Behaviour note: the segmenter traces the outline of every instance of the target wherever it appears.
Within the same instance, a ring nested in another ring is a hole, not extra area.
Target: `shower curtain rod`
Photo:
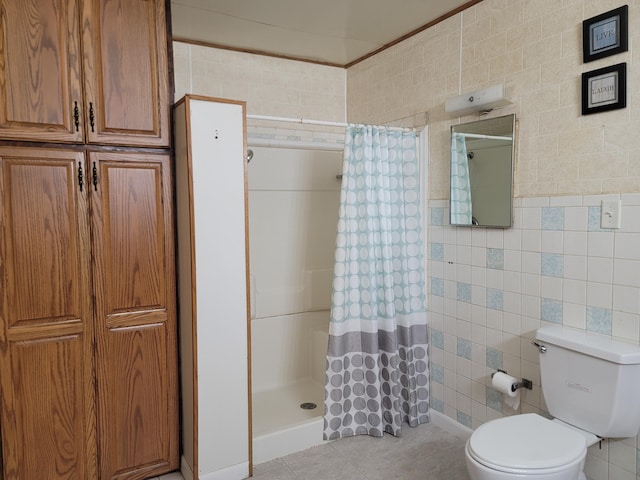
[[[261,120],[274,121],[290,123],[295,123],[312,125],[342,127],[346,127],[350,124],[343,122],[338,122],[318,120],[300,118],[284,117],[250,114],[246,116],[248,119]],[[390,130],[405,131],[412,130],[408,128],[394,127],[386,127]]]
[[[251,147],[271,147],[280,148],[305,149],[331,151],[340,151],[344,150],[344,142],[334,142],[311,141],[282,139],[274,139],[270,138],[256,137],[249,135],[247,138],[247,144]]]
[[[462,136],[470,138],[483,139],[497,140],[512,141],[512,137],[508,136],[498,136],[479,134],[456,132],[457,133]]]

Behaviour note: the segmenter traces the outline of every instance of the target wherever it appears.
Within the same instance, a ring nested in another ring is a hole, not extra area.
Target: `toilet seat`
[[[467,442],[467,450],[470,456],[479,463],[491,469],[508,473],[528,473],[541,474],[561,470],[585,457],[587,446],[586,439],[579,433],[536,414],[522,414],[490,421],[477,428]]]

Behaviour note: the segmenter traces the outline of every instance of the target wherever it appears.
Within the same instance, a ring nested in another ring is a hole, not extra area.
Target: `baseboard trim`
[[[431,423],[457,436],[462,439],[467,440],[473,432],[473,430],[465,426],[445,415],[432,409],[430,411]]]
[[[243,463],[239,464],[229,467],[213,472],[203,475],[199,475],[199,480],[242,480],[248,478],[249,474],[249,465],[248,461]]]
[[[249,462],[245,462],[240,464],[229,467],[213,472],[199,476],[199,480],[242,480],[248,478],[249,474]],[[194,480],[194,472],[183,455],[181,458],[181,468],[180,470],[184,480]]]
[[[194,476],[193,477],[193,472],[185,457],[181,455],[181,465],[180,470],[184,480],[193,480]]]

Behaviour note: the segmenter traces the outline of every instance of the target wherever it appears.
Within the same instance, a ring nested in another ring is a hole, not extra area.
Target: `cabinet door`
[[[6,139],[63,142],[83,142],[81,118],[83,107],[81,95],[81,68],[79,14],[76,0],[0,0],[0,139]]]
[[[168,146],[170,137],[168,118],[169,103],[168,94],[168,74],[165,5],[164,0],[84,0],[83,43],[85,87],[85,109],[87,117],[87,140],[92,143],[144,146]]]
[[[79,168],[85,162],[82,154],[73,152],[0,147],[0,293],[2,300],[0,315],[0,367],[2,434],[5,480],[64,479],[96,479],[95,420],[93,370],[93,332],[91,318],[91,280],[89,276],[89,240],[86,185],[80,192],[78,181]]]
[[[144,478],[176,469],[178,464],[177,340],[176,336],[174,242],[170,161],[168,155],[110,153],[90,153],[91,168],[96,168],[97,185],[92,187],[92,214],[97,353],[98,439],[100,479]]]

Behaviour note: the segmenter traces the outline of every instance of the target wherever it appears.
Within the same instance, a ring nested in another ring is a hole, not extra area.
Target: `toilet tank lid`
[[[538,329],[536,333],[536,339],[551,344],[579,352],[618,364],[640,364],[640,346],[639,344],[616,339],[606,336],[587,332],[563,326],[547,325]]]

